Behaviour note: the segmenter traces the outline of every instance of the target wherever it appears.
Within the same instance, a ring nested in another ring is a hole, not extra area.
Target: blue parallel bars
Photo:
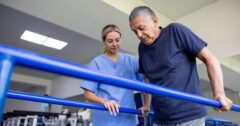
[[[23,100],[39,102],[43,102],[52,104],[56,104],[61,105],[70,106],[84,108],[95,109],[99,110],[103,110],[107,111],[107,110],[103,105],[97,104],[88,103],[84,102],[80,102],[69,100],[59,98],[51,97],[42,96],[38,95],[34,95],[32,94],[15,91],[11,91],[11,90],[7,92],[7,97],[9,98]],[[207,118],[206,119],[206,123],[211,122],[215,125],[213,126],[220,126],[221,123],[232,125],[230,124],[238,124],[230,121],[214,118],[209,117]],[[119,112],[123,113],[136,114],[141,114],[140,110],[133,109],[120,107]],[[150,116],[154,116],[154,114],[153,112],[149,112],[148,115]]]
[[[208,117],[207,119],[206,117],[205,124],[206,126],[210,126],[208,125],[213,126],[237,126],[239,125],[235,122],[233,122],[226,120],[225,120],[214,118]]]
[[[171,89],[149,83],[147,84],[143,82],[131,80],[110,75],[104,74],[89,70],[88,68],[80,65],[68,62],[54,58],[34,53],[4,45],[0,45],[0,54],[3,55],[11,56],[11,59],[15,60],[9,60],[10,64],[14,64],[46,71],[56,73],[73,77],[96,81],[107,84],[124,88],[141,91],[161,96],[165,96],[179,99],[197,103],[214,107],[221,107],[220,102],[212,99],[199,96]],[[8,85],[12,69],[13,66],[9,65],[12,66],[8,69],[2,69],[1,73],[10,73],[5,76],[1,77],[1,85],[8,87]],[[8,88],[0,88],[0,92],[4,92],[2,96],[1,102],[3,103],[5,102],[6,92]],[[240,106],[234,104],[230,110],[236,111],[240,111]],[[2,117],[2,111],[1,109],[0,120]],[[4,77],[7,78],[9,79],[4,79]]]
[[[7,55],[0,54],[0,122],[1,122],[3,110],[4,110],[4,106],[6,99],[6,94],[9,88],[9,84],[14,65],[11,57]]]
[[[43,102],[52,104],[56,104],[61,105],[70,106],[84,108],[95,109],[99,110],[103,110],[107,111],[107,110],[103,105],[97,104],[88,103],[84,102],[80,102],[69,100],[59,98],[51,97],[45,97],[43,96],[30,94],[21,92],[13,91],[8,91],[7,93],[7,97],[10,98],[23,100],[39,102]],[[119,112],[123,113],[136,114],[141,114],[141,111],[136,109],[125,108],[121,107],[119,110]],[[151,116],[152,116],[155,114],[152,112],[147,113]]]

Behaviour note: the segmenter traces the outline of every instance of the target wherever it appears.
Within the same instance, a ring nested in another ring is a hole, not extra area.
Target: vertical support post
[[[219,126],[219,121],[215,120],[217,121],[214,121],[214,126]]]
[[[9,88],[11,76],[12,74],[14,65],[13,60],[11,57],[3,54],[0,54],[0,122],[2,121],[2,117],[4,109],[4,107],[6,99],[6,95]]]

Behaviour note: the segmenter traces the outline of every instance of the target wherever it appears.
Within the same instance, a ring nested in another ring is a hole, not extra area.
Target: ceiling
[[[68,29],[63,27],[46,21],[41,19],[22,12],[16,10],[0,4],[0,15],[5,18],[1,18],[0,22],[1,34],[0,39],[1,43],[10,45],[27,50],[47,55],[56,57],[62,59],[79,63],[86,63],[96,55],[101,52],[101,43],[94,39]],[[32,43],[20,39],[20,37],[25,30],[29,30],[38,33],[57,39],[68,42],[69,43],[66,47],[61,50],[58,50]]]
[[[30,12],[23,12],[27,10],[22,10],[17,7],[25,6],[26,4],[16,1],[8,3],[9,1],[0,0],[0,16],[5,17],[0,20],[0,28],[4,30],[0,31],[1,36],[0,39],[0,44],[6,44],[34,52],[54,57],[65,60],[84,65],[84,64],[88,64],[91,59],[99,54],[103,51],[103,46],[100,37],[100,30],[105,24],[109,24],[98,18],[105,15],[93,16],[92,20],[91,17],[83,18],[83,15],[91,14],[84,10],[85,7],[84,0],[83,3],[75,1],[76,5],[72,4],[71,6],[75,6],[70,11],[71,12],[79,13],[74,16],[65,12],[66,17],[68,20],[68,24],[61,26],[57,23],[52,23],[53,21],[45,19],[38,15],[32,14],[30,13],[37,10],[41,12],[47,10],[42,10],[41,3],[43,7],[47,3],[49,6],[49,8],[54,8],[49,1],[41,1],[37,7],[35,5],[36,1],[32,3],[31,2],[27,2],[32,7],[36,7],[35,9],[30,8]],[[36,44],[25,41],[20,39],[21,34],[26,30],[29,30],[35,32],[57,39],[68,42],[67,46],[61,50],[57,50]],[[48,79],[52,79],[58,76],[57,75],[29,69],[20,67],[17,67],[14,72],[27,75]],[[122,52],[137,52],[137,48],[129,48],[128,44],[132,46],[137,46],[137,41],[133,41],[135,42],[122,44]],[[64,11],[64,9],[59,7],[60,5],[63,7],[68,3],[60,3],[59,1],[59,6],[56,6],[56,9],[48,10],[52,12],[47,13],[43,12],[45,17],[48,13],[51,17],[55,16],[61,12],[54,12],[58,9],[61,9],[58,11]],[[108,6],[106,7],[101,7],[107,11],[114,9],[101,1],[102,6]],[[60,23],[65,21],[60,17],[55,17]],[[131,41],[127,35],[123,34],[123,39]],[[121,17],[128,17],[124,13],[120,12],[120,18]],[[130,34],[133,34],[127,26],[121,26],[126,28]],[[81,26],[71,26],[75,23],[82,24]],[[115,19],[117,20],[115,24],[119,24],[121,27],[120,20]],[[81,33],[82,32],[90,32],[88,36]],[[119,13],[117,9],[116,11],[112,11],[112,13]],[[107,15],[106,19],[112,16],[113,15]],[[81,18],[86,19],[87,20],[82,22]],[[98,24],[99,22],[105,22],[99,25]],[[124,49],[126,46],[130,50]],[[73,19],[74,17],[78,17],[78,19]],[[40,6],[40,10],[36,8]],[[96,24],[100,28],[96,28]],[[92,4],[91,2],[85,4]],[[72,25],[69,27],[65,25]],[[73,29],[77,27],[79,29]],[[78,4],[81,6],[76,6]],[[47,6],[44,8],[48,8]],[[64,12],[60,14],[64,14]]]
[[[0,28],[2,29],[0,32],[1,35],[0,40],[0,44],[5,44],[13,46],[34,52],[40,53],[46,55],[52,56],[61,59],[78,63],[83,64],[87,63],[91,59],[101,52],[102,48],[101,43],[94,39],[65,28],[55,24],[51,23],[30,15],[21,12],[0,4],[0,15],[5,18],[0,19]],[[20,37],[24,31],[24,30],[28,30],[52,37],[69,43],[64,49],[58,50],[50,48],[36,44],[25,41],[20,39]],[[51,79],[57,76],[57,75],[29,69],[27,68],[17,67],[14,72],[48,79]]]
[[[166,16],[170,19],[175,21],[176,20],[180,18],[196,11],[213,3],[217,1],[217,0],[182,0],[141,0],[143,1],[148,5],[150,6],[160,13]]]
[[[74,5],[70,3],[58,2],[58,6],[55,7],[51,1],[45,1],[41,2],[37,1],[33,2],[33,1],[25,3],[27,1],[21,2],[16,0],[11,2],[6,0],[0,0],[0,10],[0,15],[3,17],[0,21],[1,35],[0,39],[0,43],[10,45],[27,50],[51,56],[61,59],[81,64],[87,64],[91,59],[97,55],[102,52],[102,44],[100,38],[100,28],[96,29],[90,26],[93,25],[100,24],[99,26],[103,26],[102,24],[106,24],[106,21],[98,18],[104,18],[104,15],[102,13],[110,10],[112,11],[112,15],[116,13],[123,18],[127,18],[128,16],[122,12],[115,10],[103,2],[98,6],[106,9],[102,11],[104,12],[99,11],[99,16],[94,15],[95,17],[86,15],[93,13],[87,11],[84,4],[93,4],[90,2],[83,1],[81,2],[71,1],[76,4]],[[170,18],[178,18],[183,15],[189,13],[209,4],[217,0],[201,0],[197,2],[191,2],[191,0],[175,1],[177,0],[163,0],[153,1],[144,0],[142,1],[151,6],[161,12],[166,12],[165,15]],[[21,34],[26,30],[29,30],[35,32],[57,39],[70,43],[62,50],[58,50],[39,45],[22,40],[20,38]],[[136,38],[130,39],[126,36],[133,34],[130,30],[128,26],[121,26],[121,24],[116,21],[112,21],[115,22],[125,29],[128,29],[127,35],[123,34],[123,41],[127,41],[127,43],[123,43],[122,50],[135,54],[137,54],[137,48],[130,48],[134,46],[137,47],[138,42]],[[17,67],[14,72],[48,79],[52,79],[58,76],[57,75],[29,69]],[[59,25],[65,23],[61,20],[67,20],[71,25],[76,23],[81,24],[84,22],[91,25],[76,26],[81,28],[77,29],[73,29],[74,26],[67,26],[70,24]],[[64,5],[68,5],[72,7],[67,9],[74,14],[69,14],[66,10],[62,8]],[[88,32],[89,29],[92,34],[93,32],[93,36],[88,34],[86,35],[82,34],[82,32]],[[58,20],[55,24],[53,19],[45,19],[50,16],[56,20]],[[45,8],[49,8],[49,10],[41,9],[45,4]],[[75,21],[73,16],[80,16]],[[92,23],[92,19],[98,22],[98,23]],[[87,21],[84,20],[80,17],[86,17]],[[107,20],[111,15],[105,16]],[[174,5],[181,5],[182,7],[177,7]],[[74,6],[79,4],[79,8],[76,6]],[[89,26],[87,29],[83,27]],[[99,2],[93,2],[96,4]],[[168,11],[172,9],[173,11]],[[61,13],[63,15],[58,15]],[[105,22],[103,23],[99,23],[100,22]]]
[[[110,23],[117,24],[123,32],[123,37],[121,49],[124,51],[137,55],[138,40],[128,26],[128,14],[123,9],[125,8],[119,4],[122,3],[125,7],[129,7],[128,3],[134,3],[133,1],[125,0],[117,1],[119,0],[108,0],[113,3],[108,4],[102,1],[96,0],[71,0],[67,1],[59,0],[40,0],[42,1],[34,0],[0,0],[0,13],[1,17],[0,24],[0,43],[11,45],[16,47],[50,56],[84,65],[88,63],[93,58],[102,52],[102,45],[100,32],[103,26]],[[140,4],[148,5],[149,6],[166,17],[172,22],[195,12],[205,7],[208,7],[220,0],[139,0]],[[62,50],[57,50],[43,46],[27,42],[23,40],[19,39],[25,29],[45,35],[70,43]],[[38,77],[40,78],[51,79],[58,77],[58,75],[19,67],[17,67],[14,72],[26,75]],[[239,60],[238,55],[233,58]],[[227,62],[224,66],[229,66]],[[226,71],[232,72],[231,69]],[[240,65],[236,62],[236,66]],[[110,5],[115,3],[117,5]],[[116,7],[122,7],[117,9]]]

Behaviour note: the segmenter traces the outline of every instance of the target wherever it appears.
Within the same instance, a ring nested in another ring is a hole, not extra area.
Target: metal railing
[[[187,93],[148,83],[137,81],[127,79],[105,74],[99,73],[91,70],[84,66],[77,64],[65,61],[51,57],[19,49],[5,45],[0,45],[0,86],[1,84],[0,91],[0,119],[2,119],[2,115],[6,98],[8,96],[13,98],[22,97],[30,97],[31,95],[26,94],[21,96],[21,93],[12,92],[12,91],[8,92],[10,81],[14,66],[18,65],[32,68],[46,71],[60,74],[77,78],[85,79],[107,84],[120,87],[129,89],[136,90],[161,96],[165,96],[179,99],[201,104],[214,107],[221,107],[220,102],[212,99],[199,96],[193,94]],[[236,111],[240,111],[240,106],[234,104],[231,108],[231,110]],[[49,99],[37,99],[40,101],[49,103],[54,102]],[[124,112],[139,114],[139,109],[134,112],[127,110]],[[71,106],[77,105],[75,103],[66,101],[66,105],[67,104]],[[31,99],[26,99],[29,100]]]
[[[210,117],[209,117],[207,118],[206,118],[205,122],[205,126],[237,126],[239,125],[235,122],[230,121],[226,120],[219,119]]]

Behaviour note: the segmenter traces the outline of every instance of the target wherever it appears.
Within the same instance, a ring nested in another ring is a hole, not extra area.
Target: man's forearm
[[[144,94],[144,106],[149,107],[150,107],[151,103],[151,94],[145,93]]]
[[[212,86],[214,98],[215,97],[219,95],[225,95],[223,81],[223,76],[221,68],[219,63],[217,59],[215,58],[212,60],[207,62],[207,65],[208,75],[210,79],[211,86]]]

